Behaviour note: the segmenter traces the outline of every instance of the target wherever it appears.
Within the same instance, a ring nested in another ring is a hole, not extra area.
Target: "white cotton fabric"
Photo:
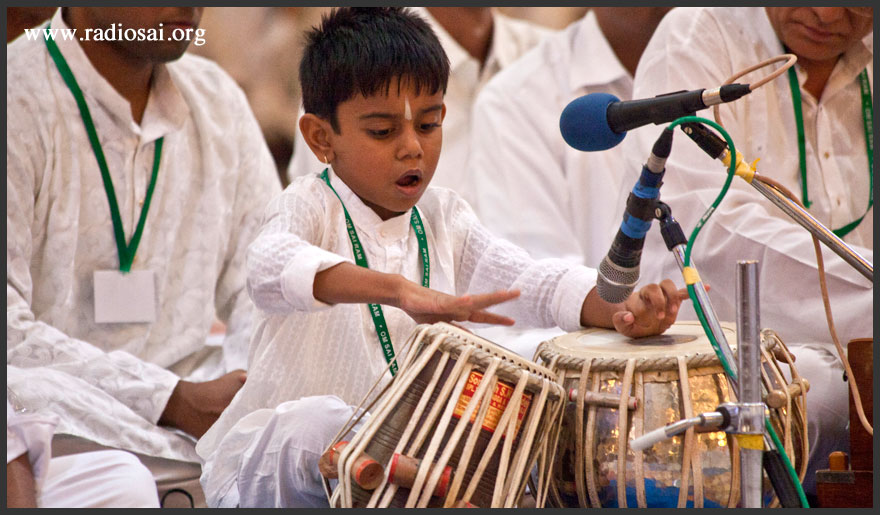
[[[810,234],[740,178],[734,178],[729,192],[698,235],[692,256],[702,279],[712,287],[709,296],[720,319],[735,321],[735,268],[737,260],[756,260],[760,262],[761,325],[775,329],[786,342],[824,342],[831,345],[819,288],[815,254]],[[633,98],[643,98],[678,90],[716,87],[738,71],[784,53],[763,8],[718,8],[675,8],[664,17],[644,53],[636,74]],[[873,32],[841,58],[818,102],[802,87],[809,195],[813,203],[809,213],[832,230],[843,226],[863,215],[868,204],[869,182],[858,74],[867,66],[869,79],[873,77]],[[721,107],[721,120],[748,163],[760,158],[757,171],[781,183],[800,198],[801,192],[796,129],[788,77],[784,74],[748,95]],[[719,193],[727,175],[723,164],[708,157],[678,128],[661,190],[661,199],[671,206],[687,237]],[[853,338],[873,336],[873,284],[823,245],[828,286],[838,334],[844,344]],[[655,281],[664,277],[681,277],[678,267],[656,228],[648,233],[641,263],[642,280]],[[642,158],[664,127],[648,126],[632,131],[623,142],[629,162],[625,184],[634,184]],[[873,208],[858,227],[843,239],[865,258],[873,263]],[[772,66],[741,80],[752,83],[773,70]],[[688,302],[678,318],[696,318]],[[796,66],[801,85],[807,79],[803,70]],[[712,120],[711,109],[698,113]],[[626,192],[622,190],[618,205],[623,206]]]
[[[58,417],[51,414],[40,414],[14,410],[7,392],[7,464],[26,453],[33,474],[38,508],[91,508],[96,507],[119,508],[158,508],[159,504],[154,481],[148,469],[132,454],[114,450],[83,453],[52,458],[52,440]]]
[[[51,442],[57,422],[57,417],[50,414],[43,414],[29,413],[25,411],[16,411],[9,399],[9,395],[7,392],[7,464],[27,453],[34,477],[35,484],[38,493],[47,475],[49,463],[52,456],[51,447]]]
[[[624,100],[631,98],[632,77],[619,61],[599,28],[595,13],[590,11],[585,17],[569,25],[566,29],[547,38],[515,64],[504,69],[483,88],[474,105],[468,173],[469,188],[475,192],[473,206],[480,219],[490,230],[524,248],[535,258],[556,257],[593,267],[597,266],[606,253],[622,217],[624,204],[617,204],[617,192],[624,187],[622,170],[627,166],[620,146],[601,152],[582,152],[569,147],[562,138],[559,127],[560,114],[570,101],[587,94],[605,92]]]
[[[797,357],[796,368],[812,385],[806,399],[811,450],[804,485],[806,493],[815,493],[815,471],[826,467],[829,452],[848,449],[847,384],[827,327],[811,235],[740,178],[735,177],[725,198],[700,232],[691,256],[702,280],[711,286],[709,294],[713,308],[721,321],[736,321],[736,261],[757,260],[760,265],[760,326],[774,329]],[[671,91],[718,87],[732,74],[785,52],[762,8],[712,8],[675,8],[664,17],[643,55],[635,77],[633,98],[644,98]],[[868,204],[869,180],[858,75],[866,66],[873,82],[873,32],[841,57],[818,101],[802,87],[809,195],[813,203],[809,213],[832,230],[843,226],[863,215]],[[750,162],[760,158],[756,171],[778,181],[801,198],[796,125],[787,74],[783,74],[740,100],[722,106],[720,116],[738,151]],[[700,217],[717,197],[726,178],[726,168],[718,161],[712,161],[677,128],[660,198],[669,204],[688,238]],[[836,330],[844,347],[852,338],[873,336],[873,284],[823,245],[823,254]],[[653,229],[647,236],[641,263],[642,280],[655,281],[663,277],[680,277],[678,266],[662,241],[659,231]],[[648,150],[662,128],[650,126],[636,130],[623,142],[629,162],[626,183],[635,183],[636,158]],[[864,258],[873,263],[873,208],[858,227],[843,239]],[[691,303],[684,303],[679,320],[696,319]],[[773,69],[767,68],[739,80],[744,83],[755,82]],[[805,71],[795,65],[801,86],[806,80]],[[713,119],[710,110],[698,114]]]
[[[207,460],[224,439],[237,438],[237,422],[256,410],[275,407],[283,402],[313,395],[336,395],[346,404],[357,405],[378,378],[387,383],[391,378],[366,304],[324,305],[313,298],[314,275],[342,261],[354,262],[341,202],[317,175],[299,177],[268,207],[262,230],[250,248],[248,258],[248,289],[260,312],[249,358],[249,378],[227,409],[197,444],[198,454]],[[417,204],[424,225],[430,254],[430,288],[455,295],[486,293],[501,289],[521,289],[519,299],[493,307],[492,311],[509,315],[522,324],[540,327],[559,326],[568,331],[578,330],[581,307],[596,278],[595,270],[552,259],[534,261],[522,250],[490,234],[478,221],[467,204],[452,190],[430,187]],[[371,269],[397,274],[417,283],[421,281],[422,267],[416,237],[410,226],[410,211],[384,222],[331,172],[331,182],[352,218]],[[382,306],[398,359],[406,359],[401,347],[417,324],[398,308]]]
[[[433,185],[454,189],[470,203],[474,199],[473,192],[466,187],[466,179],[471,172],[466,166],[472,124],[471,107],[482,87],[497,73],[508,66],[536,45],[545,37],[557,31],[534,23],[509,17],[493,10],[494,23],[491,46],[484,65],[466,51],[430,14],[424,7],[412,7],[412,11],[426,19],[435,33],[450,61],[450,73],[444,100],[447,110],[443,125],[443,149],[434,176]],[[302,175],[310,174],[324,166],[309,148],[298,129],[294,141],[294,152],[287,171],[289,180]]]
[[[589,11],[583,18],[571,24],[564,30],[547,37],[515,63],[501,71],[486,84],[474,102],[466,184],[478,217],[490,230],[527,250],[535,258],[555,257],[596,268],[607,251],[622,217],[623,205],[617,205],[617,191],[622,188],[622,170],[626,165],[621,146],[600,152],[583,152],[569,147],[561,137],[558,117],[568,103],[581,96],[599,92],[612,94],[624,101],[631,97],[632,77],[619,61],[600,29],[594,12]],[[540,343],[565,332],[558,328],[536,330],[531,328],[494,326],[477,329],[478,334],[531,359]]]
[[[38,503],[40,508],[160,508],[155,482],[149,469],[142,464],[135,455],[124,451],[107,450],[76,454],[54,458],[49,462],[49,471]]]
[[[102,269],[118,269],[119,263],[107,199],[100,172],[73,96],[64,83],[42,40],[30,41],[23,36],[7,46],[7,364],[13,366],[6,381],[29,410],[60,414],[57,432],[76,435],[107,446],[124,448],[144,455],[199,462],[189,439],[155,426],[177,381],[215,350],[204,345],[216,316],[226,323],[227,335],[214,377],[225,368],[245,367],[253,306],[245,291],[244,253],[257,228],[262,207],[279,189],[275,167],[242,92],[224,72],[207,60],[189,55],[157,68],[141,125],[134,123],[128,102],[96,71],[76,41],[56,41],[84,93],[108,163],[127,240],[133,233],[152,170],[155,140],[166,137],[153,198],[133,269],[156,271],[157,322],[149,324],[95,324],[92,272]],[[51,21],[52,28],[65,28],[60,9]]]
[[[259,409],[242,418],[230,434],[206,461],[201,481],[209,507],[271,507],[316,508],[329,506],[318,464],[319,458],[357,410],[335,396],[323,395],[283,402],[273,409]],[[367,420],[368,414],[357,422],[349,433],[340,437],[341,441],[350,441]],[[336,488],[336,480],[330,480],[330,489]]]

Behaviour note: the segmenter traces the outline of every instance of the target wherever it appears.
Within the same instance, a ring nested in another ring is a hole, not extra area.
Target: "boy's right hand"
[[[520,290],[501,290],[490,293],[473,295],[465,295],[457,297],[426,288],[413,282],[404,280],[395,306],[404,311],[418,323],[428,323],[456,321],[460,322],[467,321],[479,323],[505,325],[510,326],[516,322],[511,318],[486,311],[488,307],[517,298],[520,294]]]

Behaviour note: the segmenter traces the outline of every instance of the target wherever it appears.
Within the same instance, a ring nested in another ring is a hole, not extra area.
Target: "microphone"
[[[575,99],[566,106],[560,116],[560,130],[564,139],[569,146],[582,151],[600,151],[614,147],[622,141],[627,131],[650,123],[659,124],[670,122],[683,116],[693,115],[698,111],[717,104],[734,101],[751,92],[749,84],[737,84],[723,85],[719,88],[674,92],[646,99],[621,101],[613,95],[606,93],[592,93]]]
[[[639,264],[645,237],[649,229],[654,216],[655,205],[659,197],[659,190],[665,170],[665,163],[671,151],[673,131],[667,128],[663,130],[653,147],[651,153],[642,169],[640,177],[628,197],[622,223],[605,258],[601,262],[598,269],[597,292],[604,301],[611,303],[621,303],[629,297],[639,279]]]

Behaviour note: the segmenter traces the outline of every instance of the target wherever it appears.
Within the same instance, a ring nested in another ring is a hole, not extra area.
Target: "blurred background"
[[[331,7],[216,7],[205,9],[200,26],[205,29],[205,44],[201,46],[190,45],[188,51],[214,60],[234,78],[245,92],[277,165],[282,182],[286,184],[286,170],[293,151],[293,141],[300,101],[298,67],[301,54],[303,32],[320,21],[322,13],[329,11]],[[522,19],[553,29],[561,29],[586,14],[588,7],[498,7],[497,11],[510,17]],[[45,22],[55,13],[56,7],[7,7],[7,44],[21,34],[25,28],[31,28]]]

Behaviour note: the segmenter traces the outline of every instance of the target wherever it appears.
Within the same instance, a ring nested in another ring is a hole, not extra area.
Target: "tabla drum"
[[[514,507],[520,504],[532,469],[537,468],[540,479],[548,472],[554,447],[550,436],[558,436],[564,399],[562,386],[557,382],[555,373],[455,326],[440,323],[418,326],[406,344],[412,348],[396,376],[368,409],[371,414],[351,440],[340,447],[339,437],[331,445],[338,483],[329,500],[333,507],[447,507],[464,506],[487,507]],[[376,463],[382,467],[374,485],[356,481],[359,472]],[[349,433],[345,427],[339,434]]]
[[[550,474],[549,504],[564,507],[735,507],[740,500],[739,455],[736,439],[721,431],[701,432],[695,428],[638,452],[629,447],[630,440],[673,422],[715,410],[720,403],[736,401],[721,365],[699,323],[678,322],[662,335],[632,339],[610,330],[588,329],[564,335],[542,343],[536,351],[536,361],[557,373],[569,401],[565,409],[559,442]],[[797,373],[790,352],[774,332],[766,330],[761,334],[762,378],[771,421],[801,479],[805,472],[808,453],[805,394],[809,386]],[[736,348],[735,325],[726,323],[721,325],[732,351]],[[765,479],[765,504],[776,504],[769,481]],[[781,366],[787,366],[792,380],[787,382]]]

